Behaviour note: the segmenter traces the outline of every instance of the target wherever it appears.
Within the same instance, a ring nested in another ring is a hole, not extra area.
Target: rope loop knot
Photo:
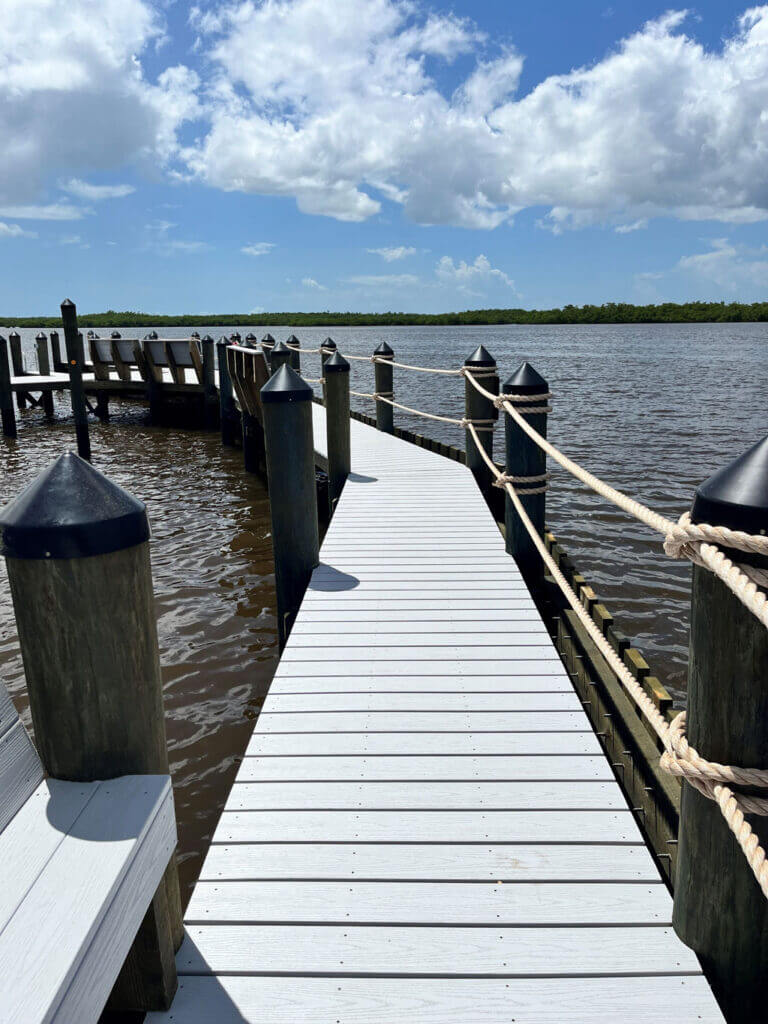
[[[753,787],[768,790],[768,770],[736,767],[705,760],[688,741],[685,733],[686,715],[684,710],[673,719],[663,739],[665,750],[660,761],[660,767],[669,774],[682,778],[710,800],[720,803],[723,789],[736,785]],[[768,798],[731,792],[725,803],[733,801],[733,807],[743,814],[747,813],[768,816]],[[726,819],[732,827],[732,819],[726,814]]]
[[[673,559],[687,559],[695,564],[709,568],[708,563],[704,561],[701,555],[701,545],[706,544],[729,548],[752,554],[768,556],[768,536],[752,535],[725,527],[706,524],[692,524],[690,512],[684,512],[676,523],[671,525],[666,534],[663,545],[665,553]],[[740,563],[737,568],[757,586],[768,586],[768,571]],[[724,553],[720,552],[722,559],[730,561]]]
[[[507,484],[513,485],[517,494],[523,496],[545,493],[548,488],[548,484],[551,474],[547,472],[531,476],[518,476],[501,473],[493,482],[493,486],[504,489]]]
[[[549,414],[553,408],[547,403],[553,396],[550,391],[538,394],[530,395],[506,394],[500,394],[493,399],[493,405],[498,409],[502,409],[506,403],[512,404],[518,413],[522,415]],[[538,405],[534,403],[546,403]]]

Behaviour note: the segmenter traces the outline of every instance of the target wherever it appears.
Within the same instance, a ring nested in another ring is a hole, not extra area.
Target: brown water
[[[95,465],[147,503],[153,526],[152,550],[167,711],[167,727],[180,830],[181,869],[185,886],[193,882],[276,664],[276,630],[267,498],[258,480],[243,473],[240,451],[221,449],[217,435],[149,427],[142,407],[113,401],[113,421],[91,426]],[[311,348],[330,333],[344,352],[367,355],[385,339],[401,361],[455,367],[481,342],[497,358],[503,379],[526,357],[548,380],[554,395],[549,437],[581,463],[673,519],[689,506],[696,485],[767,432],[765,405],[767,324],[570,327],[301,329],[295,333]],[[585,575],[679,701],[684,700],[690,569],[663,556],[659,538],[594,496],[554,466],[548,500],[548,521]],[[57,423],[46,427],[37,411],[21,414],[18,443],[5,442],[0,472],[0,503],[13,496],[74,439],[65,400],[57,402]],[[453,416],[462,414],[463,381],[395,371],[396,397],[406,404]],[[0,577],[0,672],[23,707],[23,679],[7,585]],[[397,423],[452,443],[464,444],[460,429],[395,411]],[[372,391],[372,364],[353,362],[353,389]],[[303,361],[308,376],[318,376],[318,356],[307,356]],[[25,348],[31,352],[35,331],[23,331]],[[187,336],[184,329],[162,329],[163,336]],[[286,339],[291,330],[273,327],[276,339]],[[354,406],[370,413],[370,402],[354,399]]]

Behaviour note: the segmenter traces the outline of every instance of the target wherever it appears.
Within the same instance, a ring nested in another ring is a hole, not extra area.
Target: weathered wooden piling
[[[82,378],[84,359],[82,337],[78,332],[76,306],[67,298],[61,305],[61,311],[70,381],[70,394],[75,425],[78,453],[84,459],[91,461],[91,452],[87,414],[87,403]]]
[[[47,335],[41,331],[36,336],[35,341],[38,372],[41,376],[49,376],[51,372]],[[42,405],[46,419],[51,420],[54,414],[54,399],[52,390],[42,391],[41,398]]]
[[[716,804],[685,783],[683,787],[673,923],[680,938],[697,953],[728,1022],[763,1024],[768,1003],[768,904]],[[693,565],[686,736],[693,747],[709,761],[746,768],[768,768],[768,630],[708,569]],[[762,535],[768,531],[768,436],[698,487],[691,511],[691,520]],[[725,548],[730,560],[768,570],[768,559]],[[750,824],[764,850],[768,845],[768,816],[749,815]],[[740,790],[765,797],[765,790]]]
[[[290,364],[292,368],[298,372],[301,370],[300,343],[297,337],[292,333],[286,341],[286,345],[291,351],[291,355]]]
[[[17,432],[15,412],[13,402],[13,395],[11,383],[11,365],[7,340],[0,335],[0,415],[2,419],[3,436],[17,438]]]
[[[546,454],[517,424],[511,416],[505,415],[505,473],[511,476],[532,478],[530,482],[515,484],[523,507],[540,536],[544,536],[546,492],[525,493],[545,486]],[[505,492],[504,518],[506,550],[516,561],[528,585],[536,588],[542,581],[542,562],[534,544],[518,515],[510,496]],[[541,402],[519,404],[515,406],[537,432],[546,438],[547,428],[547,412],[528,414],[528,408],[544,408],[548,405],[545,396],[549,391],[547,382],[526,360],[503,385],[504,394],[527,396],[542,395]]]
[[[321,364],[321,378],[324,378],[324,371],[326,362],[337,350],[336,344],[331,337],[327,337],[320,346]],[[322,387],[323,402],[325,405],[326,399],[326,390],[325,383],[323,380]]]
[[[338,351],[326,360],[324,371],[326,396],[326,420],[329,488],[329,506],[332,513],[339,498],[351,468],[350,435],[350,389],[349,384],[350,364]]]
[[[480,443],[487,454],[493,458],[493,421],[498,418],[498,411],[490,400],[481,395],[469,381],[465,381],[465,418],[475,423]],[[472,472],[485,499],[499,519],[503,509],[503,498],[499,489],[493,486],[494,478],[478,450],[473,438],[467,428],[465,435],[466,464]],[[467,371],[472,374],[485,389],[495,394],[499,392],[499,379],[496,373],[496,361],[481,344],[465,361],[464,365]]]
[[[12,373],[14,377],[20,377],[25,375],[25,371],[22,351],[20,334],[15,329],[9,333],[8,339],[10,350]],[[27,405],[27,400],[26,395],[22,392],[16,392],[16,399],[19,410],[23,410]]]
[[[260,393],[263,412],[275,569],[279,640],[281,650],[285,645],[311,575],[319,560],[319,539],[312,422],[312,388],[290,367],[284,364],[262,388]]]
[[[290,365],[293,369],[292,358],[292,352],[284,342],[277,342],[268,353],[268,359],[270,370],[273,375],[284,365]]]
[[[393,385],[393,368],[391,363],[394,359],[394,351],[386,342],[382,342],[374,351],[375,360],[374,364],[375,384],[374,389],[376,394],[393,400],[394,396]],[[393,406],[384,401],[376,400],[376,428],[389,434],[394,434],[394,411]]]
[[[49,335],[51,349],[51,353],[53,365],[53,371],[59,373],[63,373],[67,372],[67,363],[61,358],[60,337],[58,331],[52,330]]]
[[[91,781],[138,773],[169,773],[149,547],[149,526],[145,506],[72,453],[63,455],[0,513],[3,543],[37,746],[50,777],[74,781]],[[173,953],[183,937],[177,872],[174,858],[145,917],[113,993],[112,1005],[139,1010],[167,1008],[177,985]]]
[[[216,386],[214,344],[214,340],[210,335],[206,335],[200,341],[202,360],[202,374],[204,413],[204,425],[207,430],[215,430],[219,424],[219,398]]]
[[[222,444],[229,446],[234,446],[238,433],[239,419],[233,395],[233,388],[226,357],[228,342],[225,337],[221,337],[216,344],[217,360],[219,375],[219,412]]]

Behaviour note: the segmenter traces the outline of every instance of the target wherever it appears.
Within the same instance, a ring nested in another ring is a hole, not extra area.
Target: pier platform
[[[178,955],[179,989],[170,1012],[148,1015],[148,1024],[277,1024],[400,1024],[510,1024],[652,1022],[674,1015],[677,1024],[723,1021],[695,955],[675,937],[671,899],[526,586],[469,471],[463,466],[352,420],[352,469],[328,530],[314,574],[223,813],[186,914],[186,937]],[[324,409],[314,405],[315,447],[324,455]]]

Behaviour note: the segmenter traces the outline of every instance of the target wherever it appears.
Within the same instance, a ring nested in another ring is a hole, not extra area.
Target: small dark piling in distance
[[[474,421],[481,446],[489,457],[493,457],[493,431],[489,429],[493,421],[498,418],[498,411],[491,401],[478,392],[469,381],[465,381],[465,419]],[[500,490],[494,486],[494,477],[478,451],[470,432],[465,430],[466,464],[472,472],[485,499],[497,520],[502,520],[504,499]],[[499,380],[496,370],[496,361],[482,344],[465,361],[464,366],[486,390],[495,394],[499,394]]]
[[[374,390],[376,394],[394,401],[393,376],[393,368],[391,363],[394,359],[394,351],[386,342],[382,342],[374,351],[375,360],[374,365],[374,371],[375,381]],[[394,434],[394,408],[388,402],[377,400],[375,406],[376,427],[383,432],[390,434]]]
[[[81,458],[91,461],[91,450],[87,414],[87,403],[83,385],[82,375],[84,362],[82,335],[78,333],[76,306],[67,298],[61,305],[61,311],[67,357],[72,408],[74,418],[78,452]]]

